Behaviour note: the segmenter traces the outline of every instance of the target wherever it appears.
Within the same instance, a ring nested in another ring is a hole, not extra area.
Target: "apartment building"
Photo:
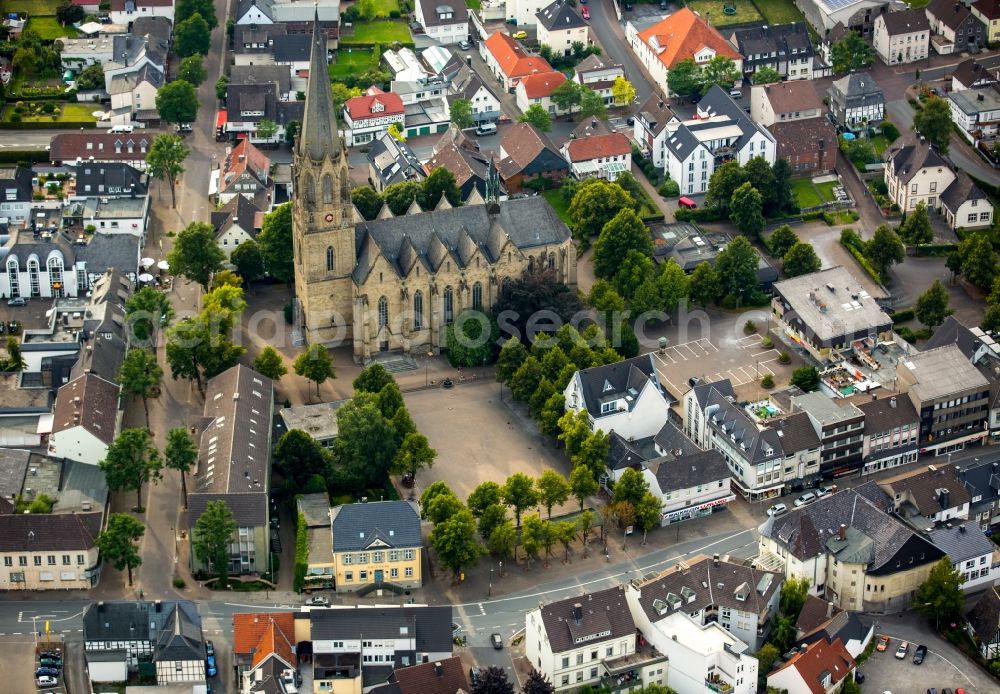
[[[887,12],[878,16],[874,21],[873,44],[877,55],[888,65],[905,64],[925,59],[929,56],[930,36],[930,23],[923,8],[914,8],[895,12]]]
[[[892,395],[888,397],[873,399],[856,405],[864,413],[863,466],[863,473],[868,474],[915,462],[918,456],[920,419],[917,412],[909,398],[903,395]]]
[[[821,442],[821,473],[825,476],[837,476],[849,473],[861,468],[863,447],[864,413],[853,404],[848,402],[840,404],[818,391],[791,398],[794,410],[806,413]]]

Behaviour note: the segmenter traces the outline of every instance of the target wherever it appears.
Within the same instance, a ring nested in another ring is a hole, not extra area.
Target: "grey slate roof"
[[[996,643],[1000,628],[1000,597],[995,586],[987,589],[971,611],[967,614],[966,618],[974,632],[984,643]]]
[[[617,586],[578,597],[572,597],[540,607],[541,617],[552,652],[557,654],[578,648],[580,643],[595,644],[635,636],[636,626],[626,602],[624,586]],[[574,618],[575,605],[580,605],[579,619]],[[606,632],[606,636],[594,637]]]
[[[713,400],[713,391],[723,398],[736,398],[735,392],[729,379],[723,379],[718,381],[697,383],[693,388],[695,399],[702,410]]]
[[[545,7],[535,14],[539,24],[543,26],[549,31],[567,30],[586,27],[587,23],[576,9],[562,0],[556,0],[551,4]]]
[[[12,499],[21,493],[31,453],[31,451],[6,448],[0,448],[0,498],[7,499]]]
[[[263,525],[267,516],[267,495],[263,493],[203,493],[189,492],[189,525],[193,528],[197,519],[206,510],[208,503],[215,501],[225,501],[231,512],[238,527],[252,528]]]
[[[802,412],[797,412],[774,422],[771,426],[779,435],[784,453],[788,456],[803,451],[819,448],[821,443],[819,437],[811,423],[808,413]]]
[[[930,32],[930,25],[924,8],[913,8],[896,12],[887,12],[881,15],[885,23],[888,34],[892,36],[917,32],[921,31]]]
[[[205,646],[202,636],[201,620],[193,604],[188,602],[179,602],[169,616],[156,641],[154,649],[154,657],[157,662],[200,661],[205,658]]]
[[[601,416],[601,402],[631,396],[630,407],[637,401],[646,385],[650,385],[663,393],[664,389],[660,386],[657,372],[651,353],[618,362],[578,371],[583,400],[582,404],[591,415],[596,418]]]
[[[238,20],[248,13],[251,9],[255,7],[261,11],[263,15],[272,20],[274,19],[273,6],[273,0],[238,0],[235,19]]]
[[[706,422],[718,435],[730,440],[742,450],[746,461],[751,464],[755,464],[784,455],[782,439],[773,428],[758,429],[756,425],[741,408],[718,390],[713,389],[708,391],[708,403],[706,407]]]
[[[605,461],[607,468],[611,470],[623,470],[627,468],[640,469],[646,458],[635,443],[627,440],[616,432],[612,430],[609,441],[609,451]]]
[[[81,357],[71,372],[71,377],[75,378],[85,373],[92,373],[109,382],[117,383],[119,371],[124,360],[127,348],[124,313],[123,309],[108,307],[104,320],[100,324],[92,325],[97,321],[90,321],[91,325],[85,324],[84,334],[87,338],[87,348],[82,352]]]
[[[131,195],[138,197],[146,194],[148,184],[146,174],[125,163],[103,162],[86,162],[75,167],[77,195],[87,195],[127,197]]]
[[[83,552],[95,547],[97,535],[101,532],[103,510],[90,513],[47,514],[12,514],[0,516],[0,552],[39,552],[50,551]]]
[[[27,202],[32,200],[33,193],[32,188],[32,173],[30,169],[20,166],[13,167],[4,167],[0,168],[0,186],[5,192],[9,190],[16,190],[16,202]],[[8,201],[12,199],[7,197]]]
[[[132,234],[114,233],[103,233],[99,231],[93,234],[89,242],[84,246],[74,246],[77,261],[82,261],[86,263],[88,274],[100,274],[109,270],[116,270],[126,275],[133,275],[137,272],[140,256],[140,238]]]
[[[969,493],[971,498],[981,497],[979,501],[971,502],[970,515],[974,514],[977,507],[981,505],[993,505],[1000,497],[1000,466],[994,461],[987,461],[973,467],[967,467],[960,471],[960,475]]]
[[[382,501],[374,502],[346,504],[333,508],[332,513],[333,552],[363,550],[370,547],[411,548],[422,546],[420,527],[420,516],[415,506],[406,501]]]
[[[750,57],[757,54],[770,55],[775,52],[778,60],[784,60],[790,55],[793,48],[797,51],[795,55],[800,58],[810,56],[814,54],[806,22],[794,22],[787,24],[744,28],[733,30],[728,37],[729,41],[742,55]]]
[[[957,522],[952,528],[944,527],[938,528],[927,534],[928,539],[939,549],[946,554],[954,564],[992,553],[996,546],[979,528],[977,522]]]
[[[689,489],[698,485],[712,483],[729,478],[731,474],[724,457],[718,450],[713,449],[691,454],[665,459],[660,462],[650,461],[651,468],[655,463],[655,475],[662,492]]]
[[[310,58],[312,42],[309,36],[300,34],[286,34],[273,37],[272,54],[275,61],[281,63],[300,62]]]
[[[953,316],[948,316],[942,324],[936,329],[931,337],[924,345],[924,351],[951,344],[957,344],[961,351],[971,361],[978,348],[978,340],[971,330]]]
[[[229,85],[261,85],[273,83],[278,85],[279,91],[287,93],[290,89],[290,71],[287,66],[273,65],[235,65],[231,69]],[[275,44],[277,46],[277,39],[285,37],[276,37]],[[307,43],[309,38],[305,36]]]
[[[136,36],[148,36],[156,39],[164,43],[169,42],[172,32],[172,21],[166,17],[158,16],[140,16],[132,20],[131,29],[131,33]]]
[[[422,165],[410,147],[405,142],[401,142],[386,133],[371,144],[367,156],[369,164],[377,173],[383,184],[387,186],[391,184],[408,180],[419,180],[426,177],[426,173]]]
[[[957,212],[958,208],[965,202],[971,200],[989,200],[985,194],[962,169],[955,172],[956,179],[952,182],[941,196],[940,201],[943,205],[953,212]]]
[[[919,415],[909,398],[905,396],[896,396],[895,398],[887,397],[860,403],[856,406],[865,414],[864,427],[865,434],[870,436],[882,433],[907,424],[919,425]]]
[[[884,104],[885,100],[882,90],[872,76],[867,73],[853,73],[833,82],[830,89],[839,92],[844,95],[845,108],[857,108],[877,104]]]
[[[944,464],[911,471],[879,481],[879,485],[888,495],[893,496],[898,500],[902,496],[912,503],[921,516],[930,517],[949,508],[954,508],[970,502],[971,498],[965,485],[959,474],[957,465]],[[941,495],[941,490],[947,490],[946,498]]]
[[[380,252],[402,277],[407,275],[415,263],[420,262],[427,271],[434,272],[448,259],[462,267],[475,249],[480,249],[491,263],[499,260],[499,255],[508,241],[519,249],[562,243],[569,239],[570,231],[542,196],[500,202],[497,217],[491,216],[486,205],[468,205],[460,207],[361,223],[355,227],[357,260],[353,280],[359,284],[365,280]]]
[[[939,153],[926,143],[921,143],[902,146],[890,152],[889,156],[892,162],[896,176],[901,183],[906,183],[923,168],[950,168],[950,166]]]
[[[668,418],[668,419],[653,438],[655,445],[664,450],[668,451],[670,455],[677,457],[687,455],[694,455],[702,450],[689,438]]]
[[[421,5],[423,19],[426,26],[440,26],[464,23],[468,21],[468,9],[464,3],[457,0],[417,0]],[[442,16],[449,13],[453,16],[449,19],[443,19]]]
[[[255,220],[259,211],[252,201],[242,194],[238,194],[218,210],[211,213],[212,224],[215,229],[217,238],[234,223],[253,238],[256,238],[258,230],[255,225]]]
[[[711,117],[726,116],[740,129],[741,134],[733,146],[738,150],[742,148],[750,138],[760,131],[772,142],[774,138],[761,126],[754,122],[741,106],[736,103],[726,90],[714,84],[698,104],[698,112],[707,112]],[[686,159],[688,155],[701,144],[694,133],[701,130],[717,128],[718,124],[708,123],[699,123],[695,121],[681,124],[675,133],[667,139],[666,143],[679,159]]]
[[[299,156],[307,156],[316,161],[322,160],[325,155],[338,156],[343,152],[343,144],[339,135],[336,112],[334,107],[328,71],[328,62],[327,37],[321,33],[317,7],[313,29],[310,67],[304,114],[297,144],[297,152]]]
[[[311,611],[308,616],[311,623],[312,640],[357,639],[362,634],[368,639],[394,639],[400,637],[402,627],[415,637],[417,653],[452,652],[452,605],[438,606],[384,606],[368,608],[336,607]]]
[[[90,603],[83,614],[84,642],[122,641],[146,641],[156,644],[163,631],[174,626],[173,613],[178,609],[183,610],[181,630],[190,637],[194,625],[200,638],[201,622],[194,604],[186,601],[177,602],[125,601],[103,601]],[[199,659],[204,657],[204,647]],[[174,651],[168,650],[169,655]]]
[[[717,566],[713,559],[706,556],[697,556],[684,562],[686,566],[677,565],[640,585],[640,603],[643,610],[652,623],[658,621],[677,609],[666,596],[671,594],[681,599],[679,605],[686,613],[693,613],[714,605],[757,614],[761,619],[769,616],[769,603],[783,583],[783,576],[779,573],[771,572],[720,560]],[[737,600],[737,591],[745,596],[746,600]]]

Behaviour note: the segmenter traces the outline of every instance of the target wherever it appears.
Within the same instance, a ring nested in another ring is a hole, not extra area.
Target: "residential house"
[[[962,579],[961,587],[965,591],[972,591],[987,587],[992,587],[1000,576],[1000,564],[994,559],[997,548],[991,539],[979,530],[978,523],[957,521],[931,530],[927,535],[930,542],[947,555],[955,571],[959,573]]]
[[[509,193],[521,192],[529,181],[544,179],[557,184],[567,175],[569,166],[547,135],[528,123],[517,123],[508,128],[500,142],[500,160],[496,165]]]
[[[816,391],[791,398],[793,410],[806,413],[821,443],[820,459],[821,465],[820,472],[826,477],[845,475],[859,469],[862,464],[864,413],[851,402],[840,403],[830,398],[826,394]]]
[[[389,126],[395,124],[401,126],[405,125],[404,106],[400,96],[392,92],[385,92],[372,86],[364,95],[347,100],[343,110],[345,128],[348,132],[347,139],[351,146],[358,146],[374,140],[387,133]]]
[[[638,357],[575,372],[564,392],[566,411],[587,411],[592,430],[608,433],[614,431],[626,438],[639,438],[656,435],[666,421],[669,405],[677,400],[660,383],[653,355],[647,354]]]
[[[966,616],[966,630],[975,641],[983,657],[989,660],[997,658],[1000,654],[1000,594],[995,586],[985,591],[972,609]]]
[[[390,49],[383,51],[381,61],[388,68],[393,80],[404,81],[417,81],[431,76],[432,72],[422,62],[415,51],[407,47],[403,47],[398,50]]]
[[[255,203],[257,208],[265,212],[270,210],[272,183],[270,179],[271,162],[267,155],[255,146],[247,139],[243,139],[229,151],[225,158],[220,162],[218,171],[213,173],[209,193],[215,195],[219,203],[224,205],[237,196],[245,197],[249,201]]]
[[[788,80],[811,80],[813,76],[813,66],[816,56],[809,35],[807,25],[803,22],[793,22],[789,24],[742,28],[733,30],[727,37],[729,41],[743,57],[743,74],[750,78],[759,70],[765,67],[773,69]]]
[[[31,169],[21,166],[0,168],[0,184],[3,188],[4,196],[0,205],[0,217],[4,218],[10,224],[22,224],[28,220],[33,200],[33,175]]]
[[[663,97],[652,93],[636,114],[634,118],[633,137],[644,154],[652,159],[653,164],[658,168],[664,168],[666,157],[666,140],[676,129],[680,125],[681,121],[674,113]],[[668,129],[668,125],[675,126]]]
[[[292,85],[291,77],[292,71],[288,67],[278,64],[266,64],[254,63],[249,65],[234,65],[230,71],[229,80],[229,85],[258,85],[265,86],[275,84],[280,101],[295,100],[296,90]],[[278,48],[277,39],[286,37],[277,36],[272,50],[277,53]],[[308,69],[308,45],[307,47],[306,67]],[[311,37],[305,36],[307,44]],[[293,37],[299,38],[303,36],[297,34]]]
[[[584,85],[593,90],[603,98],[605,105],[609,106],[614,102],[613,85],[618,78],[625,78],[624,66],[612,62],[606,57],[590,54],[574,67],[573,79],[579,84]]]
[[[552,68],[544,58],[527,53],[523,47],[507,34],[500,32],[496,32],[480,43],[480,53],[490,71],[506,91],[513,93],[519,81],[528,75],[552,72]]]
[[[91,197],[122,198],[145,197],[148,192],[149,180],[147,174],[126,164],[117,162],[96,164],[86,162],[76,166],[74,171],[76,182],[75,190],[68,196],[70,200],[84,200]]]
[[[993,208],[988,198],[962,170],[953,170],[951,163],[937,152],[928,142],[921,141],[911,144],[902,144],[887,151],[886,158],[885,178],[890,198],[904,210],[913,210],[921,200],[930,210],[941,210],[951,228],[975,228],[989,225],[993,217]]]
[[[83,202],[80,216],[83,227],[92,226],[99,231],[108,235],[130,235],[139,240],[141,244],[145,243],[145,234],[151,200],[148,195],[132,197],[89,197]]]
[[[311,3],[304,3],[293,0],[274,0],[273,9],[273,18],[275,22],[291,24],[298,33],[312,34],[314,19],[318,17],[321,31],[326,27],[328,38],[336,38],[335,28],[340,19],[340,3],[336,0],[321,0]],[[334,30],[328,30],[334,26]]]
[[[53,422],[48,444],[48,453],[95,466],[106,457],[108,448],[114,440],[120,424],[119,407],[120,388],[115,382],[87,373],[73,379],[58,389],[53,414]]]
[[[776,123],[768,128],[777,143],[777,159],[785,159],[797,175],[807,175],[814,176],[832,173],[836,166],[838,137],[836,129],[825,116],[806,120],[798,120]]]
[[[91,65],[103,65],[112,61],[115,56],[114,49],[114,35],[102,35],[104,36],[81,38],[59,38],[62,48],[60,55],[61,66],[63,70],[76,70],[81,71]]]
[[[852,350],[855,341],[871,338],[884,341],[891,339],[892,321],[875,300],[845,268],[837,266],[814,273],[776,282],[773,286],[772,311],[786,335],[803,347],[821,363],[836,359],[836,355]]]
[[[929,55],[930,33],[930,22],[923,8],[913,8],[894,12],[885,12],[874,20],[873,43],[876,54],[888,65],[904,64],[926,59]]]
[[[328,493],[299,494],[296,499],[297,518],[304,524],[308,542],[304,587],[308,590],[333,589],[335,577],[332,549],[331,508]]]
[[[16,513],[14,503],[7,498],[0,498],[0,554],[4,567],[0,574],[0,591],[87,590],[97,585],[101,572],[101,564],[96,539],[103,528],[104,513],[102,508],[89,512],[51,513]]]
[[[991,86],[981,88],[967,89],[950,93],[948,97],[953,122],[963,137],[975,146],[980,139],[993,139],[997,136],[1000,124],[1000,94]]]
[[[20,372],[7,372],[0,374],[0,447],[40,447],[42,443],[42,429],[46,429],[46,423],[51,421],[52,391],[46,388],[20,388],[22,378]],[[2,353],[7,354],[5,347]],[[0,452],[1,461],[3,451]]]
[[[222,132],[234,139],[248,138],[255,142],[276,142],[285,140],[287,126],[293,122],[301,122],[304,114],[305,101],[292,101],[284,99],[279,91],[280,85],[273,82],[265,84],[236,84],[231,81],[227,88],[225,116],[221,124]],[[278,126],[269,137],[264,137],[258,134],[258,127],[263,122],[269,122]]]
[[[751,90],[751,118],[763,126],[771,126],[779,122],[789,122],[823,117],[823,104],[812,82],[789,81],[765,85],[754,85]]]
[[[843,686],[848,677],[852,677],[856,666],[855,660],[839,638],[831,642],[822,639],[801,647],[798,652],[767,676],[767,685],[790,694],[833,694]]]
[[[984,22],[972,12],[970,5],[954,0],[933,0],[924,8],[931,29],[934,33],[931,37],[930,41],[936,52],[942,54],[977,52],[987,44],[987,31]]]
[[[394,670],[385,685],[371,690],[371,694],[454,694],[471,691],[466,668],[458,655],[440,660],[413,665]]]
[[[153,137],[140,132],[129,134],[98,133],[86,130],[82,132],[66,132],[54,134],[50,142],[49,162],[56,165],[79,165],[86,161],[93,163],[121,163],[142,171],[146,171],[146,159]]]
[[[162,73],[165,72],[169,47],[169,39],[155,34],[138,35],[134,34],[119,34],[112,37],[113,45],[113,59],[103,63],[105,82],[105,91],[111,92],[113,80],[116,76],[136,73],[148,66]]]
[[[1000,0],[980,0],[971,6],[972,14],[981,21],[987,28],[987,42],[992,43],[1000,39]]]
[[[563,0],[556,0],[536,13],[536,37],[539,45],[548,45],[552,50],[554,55],[568,56],[573,54],[573,43],[588,45],[588,37],[589,29],[588,24],[573,5]]]
[[[950,520],[967,520],[969,516],[970,495],[956,465],[946,464],[941,466],[931,465],[917,470],[905,472],[878,482],[879,487],[890,497],[893,511],[896,516],[910,523],[917,530],[924,530],[927,526],[945,523]]]
[[[404,134],[407,138],[446,132],[451,122],[447,80],[439,76],[431,76],[412,82],[392,81],[390,92],[398,95],[404,107],[404,115],[402,120],[405,124]]]
[[[979,525],[980,530],[995,532],[995,526],[1000,525],[1000,475],[998,471],[1000,463],[986,461],[963,468],[960,473],[971,498],[969,513],[969,518]]]
[[[496,122],[501,116],[501,102],[497,96],[483,81],[471,67],[463,65],[451,81],[449,87],[449,102],[453,104],[456,99],[463,99],[469,101],[472,107],[473,123]]]
[[[234,17],[235,25],[269,25],[274,23],[273,16],[273,0],[238,0]]]
[[[228,261],[236,247],[241,243],[255,239],[260,230],[259,223],[260,212],[251,200],[238,193],[233,197],[218,210],[211,213],[211,221],[215,234],[216,243],[221,247]]]
[[[858,403],[857,407],[864,413],[863,448],[863,474],[868,474],[917,461],[920,420],[917,411],[908,397],[892,395]]]
[[[111,0],[109,14],[112,24],[129,25],[141,19],[153,17],[161,17],[173,22],[174,18],[174,0]]]
[[[885,99],[881,89],[869,73],[853,73],[832,82],[827,92],[831,114],[836,122],[852,130],[857,130],[877,126],[884,119]]]
[[[580,180],[590,177],[594,177],[614,181],[620,174],[631,170],[631,143],[623,133],[611,129],[605,121],[595,119],[588,122],[584,121],[574,131],[572,137],[563,144],[561,152],[569,164],[570,174]]]
[[[630,606],[640,608],[648,623],[655,624],[676,611],[685,613],[702,626],[716,622],[755,652],[767,641],[772,620],[778,613],[781,588],[784,578],[781,574],[723,560],[716,554],[713,559],[702,554],[691,558],[686,558],[675,566],[664,571],[626,584],[625,589]]]
[[[528,110],[532,105],[539,105],[547,112],[556,116],[560,111],[557,106],[551,99],[552,93],[568,79],[562,72],[553,71],[529,75],[520,80],[515,89],[517,107],[523,112]]]
[[[381,192],[389,185],[406,181],[420,181],[427,176],[423,166],[407,143],[399,140],[386,133],[373,142],[368,152],[367,157],[369,165],[369,181],[377,192]]]
[[[844,610],[872,612],[894,612],[910,607],[916,589],[925,581],[932,567],[944,554],[924,537],[887,512],[892,506],[891,500],[873,481],[855,488],[840,490],[781,516],[771,517],[760,527],[759,552],[755,564],[764,568],[783,571],[786,578],[802,578],[810,580],[810,594],[822,596]]]
[[[989,56],[980,58],[969,58],[961,62],[951,70],[951,81],[950,92],[956,92],[966,89],[972,89],[992,85],[998,83],[998,67],[1000,67],[1000,56]]]
[[[288,25],[282,24],[240,24],[238,20],[234,28],[234,35],[232,45],[234,66],[257,64],[270,64],[273,60],[273,48],[275,39],[288,33]]]
[[[900,360],[896,367],[896,375],[902,389],[908,387],[907,394],[920,416],[920,453],[940,455],[964,449],[966,445],[982,441],[989,434],[990,383],[965,357],[957,345],[947,345],[911,355]]]
[[[534,25],[537,21],[537,14],[550,3],[551,0],[508,0],[505,4],[506,19],[507,23],[514,25]],[[502,14],[497,18],[504,18]]]
[[[889,5],[888,0],[848,0],[842,3],[829,3],[822,0],[802,0],[796,5],[802,11],[806,19],[821,36],[835,29],[838,25],[846,29],[855,31],[870,40],[873,32],[873,22]]]
[[[621,681],[626,687],[632,683],[644,685],[657,681],[656,666],[661,670],[659,682],[663,682],[662,673],[666,669],[666,659],[661,656],[651,658],[637,651],[636,627],[626,601],[624,587],[618,586],[581,596],[541,605],[527,614],[525,625],[525,656],[537,671],[547,676],[557,691],[575,690],[585,686],[600,686],[608,682],[619,683],[615,663],[628,663],[631,667]]]
[[[810,415],[806,412],[799,411],[767,421],[768,427],[774,430],[780,441],[783,454],[782,470],[783,476],[789,490],[795,491],[818,483],[822,476],[820,469],[822,443]],[[779,394],[774,392],[772,401]]]
[[[390,586],[406,589],[419,588],[422,583],[422,543],[419,512],[414,503],[402,500],[347,504],[332,508],[330,513],[332,532],[333,569],[336,591],[347,592]]]
[[[661,525],[664,526],[708,515],[724,510],[736,498],[731,489],[731,473],[724,457],[718,450],[707,450],[689,454],[663,456],[644,463],[644,476],[649,484],[650,491],[661,500]],[[673,427],[669,421],[664,427]]]
[[[83,618],[84,655],[91,681],[100,683],[121,682],[139,670],[140,663],[154,663],[157,685],[205,682],[205,648],[200,617],[194,604],[186,601],[170,602],[157,601],[101,601],[89,604],[84,611]]]
[[[661,615],[657,606],[649,611],[641,601],[641,593],[634,584],[630,584],[626,589],[626,598],[638,631],[657,653],[665,656],[669,665],[666,669],[666,685],[680,694],[695,694],[708,690],[729,692],[733,694],[751,694],[756,691],[758,663],[749,646],[716,622],[700,623],[685,610],[685,602],[697,600],[697,595],[675,596]],[[747,586],[734,589],[742,589],[748,596],[756,587]]]
[[[427,36],[437,41],[443,45],[455,44],[468,38],[469,32],[468,11],[464,3],[455,3],[449,4],[440,0],[418,0],[415,4],[415,17]]]
[[[776,140],[766,129],[752,120],[739,104],[734,101],[727,91],[714,84],[697,105],[696,117],[686,121],[668,122],[665,129],[666,134],[660,141],[664,166],[671,179],[677,181],[682,195],[702,193],[707,190],[708,183],[717,166],[728,161],[736,161],[743,165],[755,157],[761,157],[773,165],[776,155]]]
[[[224,501],[232,513],[236,524],[229,550],[229,573],[234,576],[269,572],[270,563],[269,534],[269,512],[271,436],[273,413],[273,385],[271,380],[242,365],[237,365],[210,379],[207,383],[203,419],[205,423],[199,434],[199,462],[193,490],[188,495],[190,533],[210,502]],[[208,566],[191,551],[192,571],[202,570]]]
[[[669,70],[684,60],[693,60],[698,66],[703,66],[718,56],[730,58],[742,75],[743,56],[715,29],[703,18],[685,6],[660,22],[640,31],[631,21],[626,24],[626,39],[663,94],[670,94],[667,75]]]
[[[138,70],[113,76],[108,90],[111,98],[111,123],[116,124],[127,124],[147,120],[158,120],[158,117],[150,117],[152,113],[157,113],[155,98],[158,90],[165,82],[164,72],[148,63]]]
[[[863,625],[858,613],[843,610],[828,601],[813,595],[807,595],[806,599],[795,625],[796,631],[796,641],[801,645],[807,645],[822,639],[831,644],[840,639],[851,658],[857,658],[865,651],[874,636],[875,624]]]
[[[232,628],[234,667],[240,694],[263,694],[268,691],[283,694],[283,690],[277,688],[281,673],[288,669],[295,669],[297,665],[295,627],[295,615],[291,612],[276,612],[254,613],[241,612],[232,614]]]
[[[453,125],[436,145],[432,157],[423,165],[427,174],[435,169],[442,166],[450,171],[455,177],[462,199],[466,200],[476,190],[478,195],[485,196],[487,178],[491,160],[477,150],[471,140],[466,137]]]

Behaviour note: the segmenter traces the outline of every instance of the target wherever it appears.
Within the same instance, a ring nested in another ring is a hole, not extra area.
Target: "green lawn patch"
[[[42,104],[54,102],[32,102],[27,99],[23,102],[25,106],[21,115],[22,122],[71,122],[75,123],[96,122],[97,118],[92,113],[98,109],[97,105],[90,103],[79,103],[75,102],[55,103],[56,111],[50,115],[41,111]],[[11,122],[11,118],[15,112],[15,106],[9,103],[3,114],[3,122]]]
[[[763,16],[768,23],[773,25],[790,23],[800,21],[804,21],[804,17],[801,11],[797,8],[792,0],[758,0],[755,4],[758,10]]]
[[[58,8],[63,4],[64,0],[6,0],[0,4],[4,14],[11,13],[24,13],[29,16],[40,15],[49,15],[54,17]]]
[[[568,211],[568,205],[563,201],[562,192],[558,189],[552,189],[541,192],[542,196],[546,199],[556,212],[562,221],[569,226],[571,222]]]
[[[404,43],[408,43],[412,41],[411,33],[407,24],[401,21],[382,20],[366,23],[356,23],[354,29],[354,36],[344,38],[348,43],[373,44],[380,42],[385,44],[397,41]]]
[[[481,9],[481,0],[465,0],[465,3],[468,9],[479,10]]]
[[[909,4],[911,8],[920,8],[924,7],[929,4],[929,0],[910,0],[908,4]]]
[[[804,209],[814,207],[821,205],[824,201],[816,187],[809,178],[798,178],[792,180],[792,189],[799,203],[799,206]]]
[[[25,28],[26,31],[34,31],[44,40],[52,40],[63,37],[74,38],[78,36],[78,32],[74,27],[70,26],[65,27],[61,26],[55,16],[30,16]]]
[[[835,196],[832,190],[839,185],[837,181],[828,181],[823,183],[813,184],[814,188],[817,190],[822,202],[832,202],[835,200]]]
[[[376,16],[382,18],[387,18],[393,10],[398,11],[400,10],[398,0],[374,0],[376,11]]]
[[[879,135],[874,137],[870,138],[872,144],[880,159],[885,151],[891,144],[888,139],[883,135]]]
[[[750,0],[688,0],[687,5],[691,10],[699,13],[703,18],[707,18],[713,27],[719,27],[760,21],[764,19]],[[725,14],[723,8],[728,4],[734,4],[737,12],[733,15]]]
[[[336,53],[337,61],[329,65],[329,73],[331,81],[342,81],[344,77],[365,72],[370,67],[372,56],[372,50],[365,48],[340,49]]]

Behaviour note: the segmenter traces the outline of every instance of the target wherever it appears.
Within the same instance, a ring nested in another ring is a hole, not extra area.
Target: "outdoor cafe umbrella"
[[[144,268],[148,268],[152,266],[156,263],[155,259],[146,257],[141,259],[140,264]]]
[[[157,263],[157,268],[162,271],[166,271],[169,270],[169,265],[168,261],[164,260],[162,260]]]
[[[150,283],[154,281],[154,277],[148,273],[143,273],[138,276],[138,280],[143,283]]]

